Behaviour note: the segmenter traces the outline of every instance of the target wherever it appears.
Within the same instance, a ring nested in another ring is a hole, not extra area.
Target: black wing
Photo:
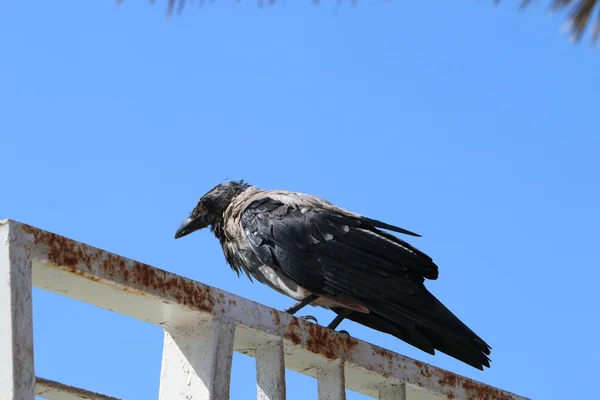
[[[432,353],[437,349],[478,368],[490,365],[486,354],[490,353],[489,346],[460,321],[432,295],[423,286],[424,279],[437,279],[438,269],[431,258],[409,244],[394,236],[379,230],[374,226],[373,221],[324,207],[306,206],[299,208],[268,197],[250,203],[242,213],[241,222],[253,250],[262,263],[280,271],[296,283],[315,294],[349,299],[367,308],[370,314],[353,313],[349,318],[378,330],[390,333],[425,351]]]

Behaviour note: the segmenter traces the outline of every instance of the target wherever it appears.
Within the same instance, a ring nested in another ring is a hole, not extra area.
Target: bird
[[[175,234],[175,240],[208,227],[220,242],[226,262],[238,276],[245,274],[251,281],[255,280],[298,302],[284,310],[293,315],[307,305],[329,309],[338,315],[326,326],[333,330],[345,319],[393,336],[433,356],[437,350],[480,370],[490,366],[491,347],[448,309],[425,286],[425,280],[437,280],[438,267],[430,256],[388,231],[415,237],[422,236],[411,231],[343,209],[316,195],[284,190],[263,190],[242,180],[219,183],[203,195],[188,217],[180,224]]]

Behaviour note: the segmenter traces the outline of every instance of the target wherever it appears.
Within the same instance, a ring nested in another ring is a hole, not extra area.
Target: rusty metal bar
[[[0,240],[19,254],[27,254],[32,280],[34,286],[161,326],[165,329],[165,351],[172,351],[172,356],[163,360],[163,373],[184,378],[169,364],[184,366],[183,354],[198,346],[197,351],[209,351],[213,360],[215,354],[220,354],[227,360],[231,343],[235,351],[255,356],[256,349],[269,344],[276,338],[283,339],[286,368],[314,377],[333,363],[343,363],[346,388],[375,398],[380,395],[379,390],[383,385],[402,383],[453,399],[520,400],[525,398],[420,362],[314,324],[232,294],[142,263],[48,232],[11,220],[0,222],[2,228]],[[227,385],[209,376],[206,384],[198,377],[191,376],[197,390],[208,387],[224,392]],[[205,367],[214,372],[226,373],[231,364],[227,363]],[[161,398],[167,398],[168,384],[177,384],[174,377],[171,382],[161,382]],[[217,321],[218,338],[202,328]],[[218,340],[222,340],[218,350],[214,345]],[[235,335],[231,336],[231,327],[235,327]],[[197,338],[201,344],[195,344],[193,338]]]
[[[38,377],[36,378],[35,395],[48,400],[120,400],[120,399],[91,391],[68,385],[58,382]]]

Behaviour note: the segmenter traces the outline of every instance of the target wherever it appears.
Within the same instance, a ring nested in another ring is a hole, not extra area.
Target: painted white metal
[[[257,388],[257,395],[258,400],[286,400],[285,372],[283,339],[278,338],[270,342],[258,345],[255,352],[256,362]]]
[[[407,400],[407,393],[405,384],[397,384],[399,385],[386,386],[382,387],[379,391],[379,395],[378,400]]]
[[[120,400],[117,398],[71,386],[62,383],[37,377],[36,381],[35,392],[38,397],[50,400]]]
[[[319,368],[317,376],[318,382],[318,400],[346,400],[345,389],[344,364],[339,360],[326,365]]]
[[[406,384],[406,398],[410,400],[440,398],[466,399],[484,397],[488,399],[526,400],[519,396],[414,360],[209,286],[18,222],[7,220],[0,223],[0,350],[12,362],[0,363],[0,398],[11,400],[33,400],[34,382],[31,309],[31,285],[161,326],[165,329],[162,370],[159,396],[161,400],[198,399],[229,399],[232,351],[237,351],[257,358],[257,383],[259,400],[285,400],[284,367],[318,379],[319,399],[345,399],[345,389],[388,400],[405,394],[402,390],[389,388],[394,384]]]
[[[14,242],[14,235],[6,221],[0,221],[0,359],[0,398],[4,400],[34,400],[35,380],[33,358],[32,297],[31,264],[25,249]]]
[[[201,321],[196,325],[178,327],[165,330],[165,334],[159,396],[159,400],[229,400],[230,382],[235,326],[215,319]]]

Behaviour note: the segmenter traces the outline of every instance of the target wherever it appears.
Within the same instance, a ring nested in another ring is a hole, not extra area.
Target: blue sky
[[[509,1],[496,9],[487,2],[361,2],[355,7],[327,2],[316,8],[306,1],[259,9],[253,2],[218,1],[201,9],[194,7],[166,25],[164,6],[129,0],[118,8],[109,0],[84,2],[65,0],[54,2],[0,2],[0,160],[4,167],[0,214],[227,290],[282,310],[292,301],[236,275],[226,266],[218,242],[205,231],[175,242],[172,235],[202,194],[224,178],[245,179],[265,189],[283,188],[318,194],[343,207],[424,234],[409,241],[432,256],[440,267],[440,280],[427,284],[431,291],[493,347],[492,368],[481,373],[442,354],[432,357],[391,337],[348,323],[341,325],[354,336],[432,364],[535,399],[589,398],[588,387],[577,382],[593,382],[599,361],[597,293],[600,210],[598,109],[600,60],[586,42],[575,47],[558,31],[564,16],[547,16],[539,6],[522,13]],[[37,290],[34,297],[36,366],[38,375],[128,399],[152,399],[158,393],[162,332],[160,328]],[[234,357],[232,400],[250,399],[255,390],[253,359],[238,355]],[[289,372],[290,400],[306,399],[306,391],[316,391],[316,381]],[[324,322],[331,317],[327,312],[309,309]]]

